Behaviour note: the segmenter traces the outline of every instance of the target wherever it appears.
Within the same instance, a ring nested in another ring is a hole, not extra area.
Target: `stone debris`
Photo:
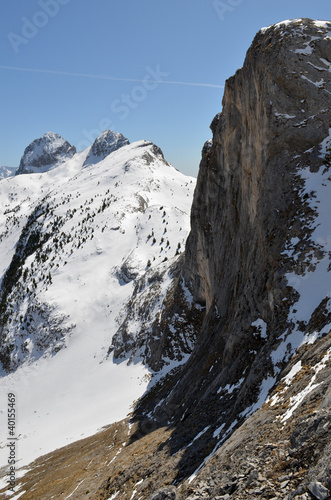
[[[309,484],[308,488],[309,490],[317,500],[323,500],[327,499],[330,495],[330,493],[328,489],[324,487],[321,483],[317,481],[313,481],[313,482]]]

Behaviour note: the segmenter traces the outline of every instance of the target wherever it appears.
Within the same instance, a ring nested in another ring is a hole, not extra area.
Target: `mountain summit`
[[[92,145],[85,161],[84,166],[95,164],[103,160],[107,156],[111,153],[124,146],[129,144],[129,140],[120,133],[114,132],[115,131],[106,130],[97,138]]]
[[[76,148],[72,146],[59,134],[52,132],[47,132],[41,137],[35,140],[27,146],[21,159],[16,175],[41,172],[45,172],[57,165],[72,157],[76,152]]]

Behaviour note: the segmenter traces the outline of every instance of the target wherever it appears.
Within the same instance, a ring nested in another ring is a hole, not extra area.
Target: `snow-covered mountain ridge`
[[[8,390],[16,391],[20,399],[21,429],[21,463],[27,461],[109,423],[109,419],[124,417],[133,401],[143,393],[148,383],[150,370],[142,365],[146,355],[142,352],[131,366],[113,361],[111,350],[112,338],[126,315],[126,308],[137,282],[146,275],[144,287],[146,292],[158,282],[157,292],[150,291],[150,299],[160,304],[172,279],[168,272],[180,257],[189,229],[189,213],[196,179],[184,176],[164,160],[161,150],[147,140],[130,144],[119,135],[105,131],[91,147],[60,162],[44,173],[22,173],[0,182],[0,197],[3,210],[0,216],[1,286],[0,308],[1,312],[1,335],[0,358],[2,364],[1,401],[6,401],[5,394]],[[65,403],[72,409],[67,414],[72,425],[57,430]],[[55,144],[50,146],[48,132],[46,142],[43,138],[31,144],[47,142],[47,150],[56,150],[66,142],[52,134]],[[185,352],[171,355],[173,366],[184,361]],[[30,440],[41,424],[40,438]],[[166,372],[171,367],[170,360],[161,364]],[[192,348],[191,344],[186,347],[186,356]],[[5,448],[0,451],[3,460]],[[5,371],[15,371],[7,376]],[[92,408],[85,415],[86,407]]]

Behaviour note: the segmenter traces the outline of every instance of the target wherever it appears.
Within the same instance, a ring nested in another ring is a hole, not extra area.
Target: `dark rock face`
[[[114,352],[115,359],[129,359],[131,363],[136,358],[143,359],[153,371],[157,372],[171,361],[181,363],[191,354],[196,339],[195,334],[197,324],[201,325],[202,310],[197,308],[195,304],[190,302],[185,295],[185,288],[182,283],[178,283],[178,267],[171,268],[174,285],[164,301],[163,306],[164,312],[170,308],[172,318],[168,321],[155,321],[155,317],[160,318],[159,309],[162,283],[166,271],[160,273],[153,271],[137,281],[131,300],[127,305],[127,309],[125,319],[112,339],[112,344],[109,349],[109,353]],[[128,331],[129,322],[138,317],[143,322],[135,339]],[[126,278],[129,279],[127,271]],[[164,317],[168,316],[163,312]]]
[[[95,164],[103,160],[107,156],[111,153],[124,146],[130,144],[129,140],[120,133],[115,132],[108,130],[106,130],[96,139],[92,145],[87,157],[84,163],[84,166]]]
[[[326,362],[323,370],[318,371],[318,367],[331,357],[331,339],[329,334],[309,347],[306,345],[300,348],[284,373],[288,375],[299,359],[302,367],[291,380],[291,384],[285,382],[286,378],[280,382],[268,401],[241,426],[231,436],[215,453],[197,475],[196,479],[190,492],[194,498],[199,484],[204,481],[209,490],[211,499],[231,493],[229,498],[239,500],[251,500],[261,498],[278,498],[304,500],[319,498],[317,494],[325,495],[328,499],[331,490],[330,471],[330,442],[329,429],[331,420],[330,401],[330,387],[331,367],[330,362]],[[291,405],[305,391],[305,399],[297,411],[291,412]],[[186,488],[186,494],[182,497],[192,500]],[[314,375],[316,383],[310,384]]]
[[[76,152],[76,148],[72,146],[58,134],[52,132],[48,132],[40,138],[33,141],[25,150],[20,162],[16,175],[30,173],[44,172],[61,163],[65,160],[72,157]]]

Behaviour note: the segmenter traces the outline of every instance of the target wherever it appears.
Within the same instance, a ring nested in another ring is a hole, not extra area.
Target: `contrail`
[[[26,68],[7,66],[0,65],[0,69],[17,71],[50,74],[68,76],[87,78],[109,80],[115,81],[132,82],[144,83],[146,81],[141,79],[125,78],[116,77],[105,75],[96,75],[81,73],[76,73],[60,71],[39,69],[30,68]],[[162,80],[153,80],[157,83],[162,84],[178,85],[191,86],[203,87],[216,88],[225,88],[221,85],[207,83],[187,82],[176,81]]]

